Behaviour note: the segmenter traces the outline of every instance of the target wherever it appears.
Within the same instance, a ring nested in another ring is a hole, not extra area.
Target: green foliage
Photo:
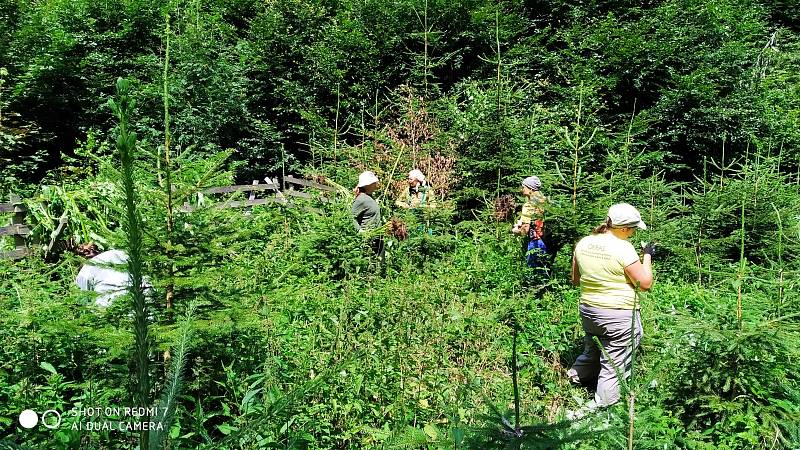
[[[304,262],[286,268],[286,282],[292,283],[292,279],[306,279],[310,281],[320,277],[315,283],[323,283],[331,279],[341,279],[349,275],[357,275],[364,272],[369,267],[370,261],[369,254],[370,242],[356,233],[349,210],[348,205],[339,203],[324,217],[312,216],[306,225],[302,225],[287,237],[287,243],[296,245],[297,259]]]
[[[127,396],[127,356],[131,343],[130,334],[118,328],[118,318],[98,312],[89,307],[93,299],[72,285],[76,272],[74,259],[68,259],[57,265],[48,267],[41,261],[31,259],[13,267],[6,261],[0,261],[3,266],[2,288],[3,322],[3,365],[0,371],[3,409],[0,416],[8,430],[13,430],[20,411],[26,408],[42,411],[53,409],[64,412],[75,406],[120,404]],[[42,428],[14,437],[11,433],[4,435],[32,446],[51,445],[56,448],[74,448],[81,440],[81,433],[69,430],[74,418],[65,414],[63,427],[54,433]],[[84,437],[86,445],[96,445],[109,438],[108,432]],[[42,367],[52,367],[58,375],[54,375]],[[55,284],[50,277],[64,282]]]
[[[162,448],[168,434],[172,434],[172,427],[175,415],[176,405],[184,383],[184,371],[191,338],[191,327],[196,304],[192,303],[188,306],[186,315],[180,327],[178,339],[175,344],[175,353],[173,357],[169,377],[160,400],[157,404],[159,414],[152,418],[156,423],[160,423],[163,428],[154,430],[149,436],[149,448],[158,449]]]
[[[690,446],[705,442],[724,448],[762,447],[769,440],[791,448],[797,441],[797,424],[798,381],[793,372],[784,366],[797,358],[796,349],[792,344],[799,335],[795,315],[770,318],[761,316],[755,311],[768,311],[777,300],[771,292],[748,288],[745,293],[745,318],[741,330],[737,324],[735,290],[728,289],[712,292],[685,288],[672,292],[670,286],[659,309],[659,322],[665,333],[665,340],[655,350],[662,358],[661,370],[653,375],[652,385],[657,391],[648,393],[681,420],[687,431],[684,445]]]
[[[228,244],[195,247],[206,257],[198,259],[192,277],[205,282],[192,287],[193,294],[207,300],[198,309],[192,348],[186,359],[186,400],[179,404],[170,436],[176,445],[211,448],[233,440],[261,449],[276,443],[282,446],[367,447],[413,440],[421,445],[441,446],[458,436],[494,448],[482,417],[489,403],[507,403],[514,397],[507,372],[511,333],[497,320],[516,310],[519,324],[519,385],[523,423],[551,422],[562,410],[575,407],[571,397],[586,395],[567,386],[559,371],[580,351],[575,291],[562,286],[535,296],[520,290],[515,240],[504,237],[497,241],[492,227],[476,228],[425,258],[411,239],[391,254],[387,279],[336,267],[348,263],[348,250],[367,258],[371,250],[359,247],[357,240],[335,241],[331,231],[348,220],[334,204],[328,213],[317,217],[272,207],[257,207],[247,216],[236,210],[205,212],[215,219],[191,219],[190,224],[220,233],[199,234],[198,239]],[[792,407],[797,382],[788,369],[797,356],[789,343],[798,338],[791,317],[768,323],[758,323],[758,312],[772,309],[762,304],[757,290],[745,295],[747,331],[735,332],[735,296],[719,296],[713,291],[666,283],[643,300],[646,329],[642,362],[638,372],[637,442],[648,448],[675,441],[690,446],[744,443],[770,435],[771,425],[778,426],[787,443],[793,442]],[[66,329],[58,320],[48,327],[59,334],[42,336],[47,348],[58,348],[67,354],[47,352],[47,360],[59,373],[65,365],[86,375],[48,401],[68,405],[92,383],[100,383],[88,368],[118,367],[119,372],[105,370],[96,373],[124,387],[126,348],[132,344],[131,337],[114,339],[113,320],[53,299],[82,297],[70,284],[75,267],[67,261],[57,284],[38,275],[41,266],[23,267],[2,292],[14,292],[13,286],[31,286],[23,295],[51,305],[52,315],[65,314],[64,307],[85,318]],[[545,427],[540,430],[553,438],[573,440],[577,449],[619,445],[625,426],[615,411],[588,420],[586,431]],[[96,350],[73,343],[75,334],[83,335],[108,352],[106,360],[80,365],[79,353],[88,359]],[[8,361],[32,361],[14,366],[8,386],[16,384],[26,369],[47,376],[32,357],[18,354]],[[16,324],[23,313],[14,294],[5,298],[14,314],[4,319]],[[731,433],[741,433],[751,417],[758,417],[746,440],[730,441]],[[273,410],[281,419],[260,426],[263,412]],[[172,328],[153,327],[158,340],[168,340]],[[530,429],[530,445],[543,445],[548,441]],[[788,291],[783,306],[797,305],[797,295]],[[10,391],[8,405],[20,404],[20,397]],[[709,428],[693,411],[719,424]],[[606,422],[612,426],[603,433],[590,431]],[[735,394],[722,389],[730,378]],[[42,296],[42,289],[60,290],[50,296]],[[341,255],[329,251],[342,244]],[[19,346],[8,340],[8,350]]]
[[[142,237],[144,232],[142,219],[137,209],[138,197],[134,179],[134,165],[137,142],[136,134],[130,131],[129,126],[130,117],[133,109],[133,101],[130,95],[130,84],[120,77],[116,87],[117,92],[116,99],[109,100],[109,106],[115,114],[119,121],[116,147],[121,165],[121,187],[125,197],[125,208],[122,228],[126,238],[125,249],[128,256],[127,272],[130,280],[129,292],[133,300],[134,325],[133,330],[135,338],[134,349],[134,364],[136,371],[134,379],[134,402],[138,405],[150,405],[150,375],[149,364],[151,343],[148,337],[148,309],[145,297],[143,275]],[[149,446],[149,430],[144,429],[141,433],[139,441],[140,448],[147,450]]]
[[[145,406],[151,393],[161,391],[167,429],[151,435],[153,444],[184,448],[621,448],[628,442],[628,407],[615,406],[572,425],[563,421],[565,410],[579,408],[588,392],[569,386],[562,373],[580,351],[579,292],[568,285],[572,245],[603,219],[608,206],[621,200],[637,205],[649,227],[634,239],[658,241],[655,289],[642,299],[645,335],[630,389],[635,395],[634,443],[637,448],[794,448],[800,445],[797,314],[800,246],[798,28],[790,1],[662,0],[632,4],[621,2],[400,1],[222,0],[212,2],[70,1],[0,2],[0,94],[0,195],[25,194],[33,231],[30,246],[41,247],[62,239],[128,248],[134,279],[146,272],[155,287],[151,303],[137,291],[100,311],[73,283],[79,260],[56,245],[47,260],[0,261],[0,416],[2,445],[59,448],[131,448],[138,436],[117,430],[88,433],[70,429],[80,419],[70,416],[58,431],[16,427],[19,411],[125,404],[133,392]],[[351,227],[349,190],[360,170],[374,169],[381,179],[380,206],[388,212],[405,172],[421,166],[442,201],[435,210],[385,213],[407,226],[408,240],[387,237],[387,263],[380,268],[370,242],[388,227],[361,236]],[[525,175],[540,176],[554,277],[544,286],[526,286],[518,241],[487,207],[500,195],[517,193]],[[215,208],[214,202],[244,198],[198,194],[209,187],[297,172],[322,177],[341,188],[331,201],[259,205],[246,210]],[[120,75],[131,81],[113,104],[120,123],[115,130],[106,101]],[[156,352],[173,349],[167,378]],[[520,329],[515,338],[504,322],[512,313]],[[193,317],[176,326],[173,317]]]

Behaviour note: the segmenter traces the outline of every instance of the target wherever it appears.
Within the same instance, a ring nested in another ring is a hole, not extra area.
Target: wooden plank
[[[25,224],[25,216],[26,214],[24,210],[18,210],[16,207],[14,214],[12,217],[12,227],[16,226],[16,232],[12,234],[14,239],[14,244],[17,249],[24,248],[26,244],[24,236],[30,234],[30,231]],[[12,193],[9,197],[10,203],[18,205],[22,202],[20,197]]]
[[[292,190],[287,190],[283,191],[284,196],[285,195],[307,199],[312,199],[315,197],[310,194],[305,192]]]
[[[228,201],[216,203],[209,206],[209,208],[223,209],[261,205],[272,203],[286,203],[285,199],[278,198],[273,196],[265,198],[240,201]],[[186,203],[181,208],[181,212],[191,212],[202,208],[198,208]]]
[[[219,208],[231,208],[253,206],[266,204],[280,202],[280,200],[274,197],[267,197],[269,198],[254,199],[250,200],[221,202],[213,206]]]
[[[0,252],[0,259],[19,259],[32,253],[28,248],[20,247],[8,252]]]
[[[272,203],[277,203],[285,205],[285,206],[294,208],[296,205],[287,202],[285,198],[271,197],[267,198],[257,199],[252,200],[223,202],[212,205],[211,208],[223,209],[262,205]],[[199,209],[185,203],[181,208],[181,211],[187,213]],[[303,210],[319,214],[323,214],[322,210],[318,208],[303,206]]]
[[[0,227],[0,236],[25,236],[30,234],[30,229],[26,225],[20,224],[14,224],[6,226]]]
[[[248,200],[253,200],[255,199],[256,191],[251,191],[250,196],[249,194]],[[259,184],[259,180],[253,180],[252,185],[257,185]]]
[[[295,208],[296,204],[286,202],[274,197],[243,201],[234,201],[215,205],[215,207],[222,208],[229,208],[260,205],[270,203],[281,203],[288,207]],[[324,213],[321,209],[303,206],[301,209],[319,214]]]
[[[307,199],[317,199],[323,203],[327,203],[329,201],[326,197],[320,196],[315,196],[311,194],[305,192],[292,190],[285,190],[282,194],[289,196],[302,198]]]
[[[272,190],[276,191],[279,190],[278,186],[274,184],[268,183],[267,184],[247,185],[240,185],[217,187],[210,188],[202,191],[202,193],[207,194],[215,194],[239,192],[262,191],[268,190]]]
[[[18,213],[28,211],[24,205],[11,203],[0,203],[0,213]]]
[[[335,192],[336,188],[326,185],[310,181],[303,179],[296,178],[290,175],[285,178],[285,182],[302,186],[314,188],[322,191]]]

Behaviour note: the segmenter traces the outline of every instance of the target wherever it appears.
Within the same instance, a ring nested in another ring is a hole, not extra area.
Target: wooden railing
[[[247,200],[230,200],[213,203],[213,207],[222,208],[249,207],[271,203],[278,203],[293,207],[291,198],[318,199],[323,203],[330,200],[326,195],[336,192],[335,187],[291,176],[287,176],[284,180],[285,190],[281,188],[276,179],[265,178],[265,184],[255,179],[251,185],[237,185],[207,188],[198,193],[198,205],[202,205],[207,202],[204,197],[210,194],[220,194],[240,192],[250,192]],[[183,212],[195,211],[198,207],[185,202],[181,208]],[[303,190],[307,188],[314,189],[321,192],[321,195],[314,195]],[[306,209],[320,213],[321,209],[306,207]],[[268,196],[257,197],[258,193],[269,192]]]
[[[323,203],[330,201],[329,196],[337,191],[335,187],[291,176],[287,176],[284,180],[285,189],[281,189],[276,180],[265,179],[265,184],[255,180],[249,185],[236,185],[206,188],[198,193],[198,206],[193,206],[187,202],[182,205],[181,212],[191,212],[211,202],[210,207],[223,208],[249,207],[271,203],[279,203],[290,207],[295,206],[291,198],[317,199]],[[18,259],[30,254],[30,250],[26,245],[26,238],[31,232],[30,227],[24,222],[27,210],[18,196],[11,196],[9,203],[0,203],[0,213],[13,213],[11,225],[0,226],[0,236],[13,236],[15,249],[5,252],[0,252],[0,258]],[[231,193],[246,192],[250,194],[246,200],[230,200],[215,202],[207,200],[203,196],[210,195]],[[58,230],[51,236],[50,245],[46,247],[45,254],[51,250],[59,233],[66,223],[66,217],[59,220]],[[303,206],[304,209],[318,213],[323,212],[317,208]],[[312,189],[320,193],[315,195],[304,190]],[[265,192],[269,195],[258,198],[258,194]]]
[[[0,258],[18,259],[27,255],[31,252],[26,246],[25,237],[31,233],[30,229],[24,222],[27,210],[18,196],[12,195],[8,203],[0,203],[0,213],[12,213],[12,221],[10,225],[0,227],[0,236],[13,236],[15,249],[7,252],[0,252]]]

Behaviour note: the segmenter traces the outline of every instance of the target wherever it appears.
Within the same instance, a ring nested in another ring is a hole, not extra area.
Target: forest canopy
[[[3,160],[22,181],[34,182],[57,166],[93,133],[103,136],[111,129],[111,114],[104,106],[118,76],[132,79],[138,88],[136,127],[152,146],[163,140],[162,74],[167,33],[171,39],[168,90],[172,106],[172,135],[177,151],[197,146],[199,156],[230,148],[243,164],[236,173],[241,180],[278,169],[282,163],[294,168],[328,157],[334,143],[371,148],[386,140],[386,127],[394,124],[409,100],[423,103],[437,132],[432,146],[460,154],[464,169],[493,164],[481,158],[490,151],[510,160],[564,149],[559,127],[575,122],[579,100],[583,101],[584,125],[599,128],[589,153],[620,146],[628,137],[636,147],[661,156],[650,171],[669,169],[671,175],[685,180],[702,167],[702,156],[720,159],[724,147],[732,160],[756,145],[775,153],[783,147],[786,161],[797,161],[797,39],[795,19],[798,7],[779,1],[733,1],[594,2],[572,5],[567,2],[395,1],[390,2],[220,1],[210,2],[62,1],[30,2],[3,0],[0,11],[4,36],[0,42],[0,65],[8,72],[3,77]],[[464,186],[488,187],[498,177],[489,166],[464,178]],[[512,180],[527,169],[526,161],[512,164],[502,178]]]

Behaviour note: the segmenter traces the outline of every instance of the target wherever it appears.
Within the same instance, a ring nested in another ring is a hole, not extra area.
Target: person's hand
[[[528,223],[523,223],[519,228],[520,233],[519,234],[523,236],[527,236],[529,232],[530,228],[530,224]]]
[[[651,242],[645,243],[646,242],[641,242],[643,254],[647,254],[651,256],[651,258],[653,258],[655,254],[655,250],[656,244],[655,242]]]

